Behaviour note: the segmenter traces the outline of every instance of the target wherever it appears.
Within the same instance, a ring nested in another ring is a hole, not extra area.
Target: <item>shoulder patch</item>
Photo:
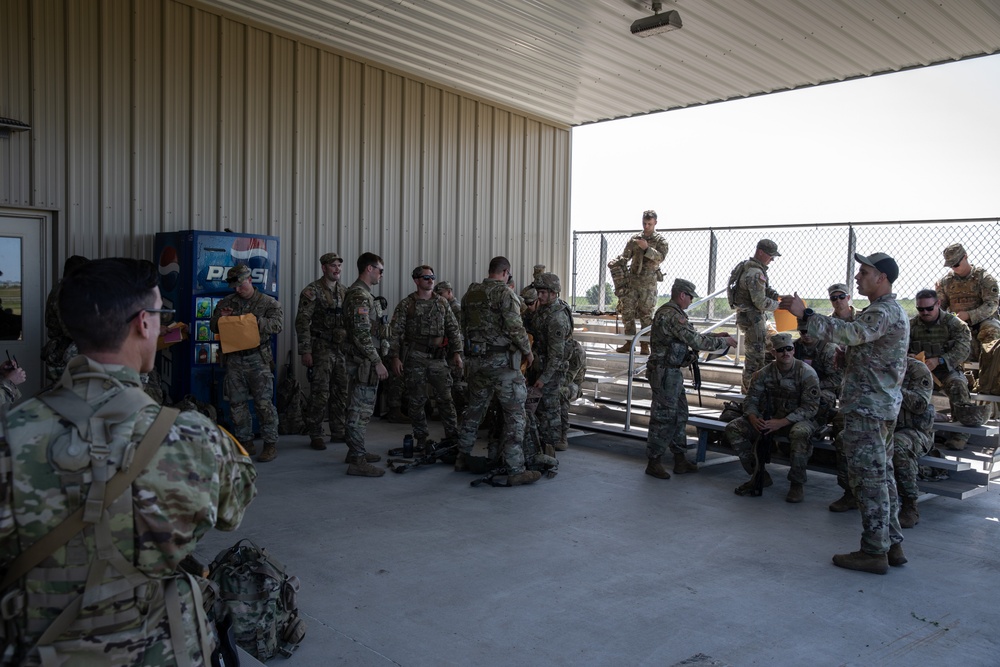
[[[316,294],[314,289],[310,288],[305,288],[302,293],[303,298],[305,298],[310,301],[316,300]]]
[[[367,304],[357,306],[355,313],[358,315],[369,316],[370,310]]]

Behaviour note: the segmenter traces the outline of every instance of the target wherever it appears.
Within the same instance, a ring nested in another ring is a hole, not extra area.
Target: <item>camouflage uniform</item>
[[[530,354],[530,345],[521,319],[519,302],[516,295],[500,280],[488,278],[481,283],[472,283],[462,299],[462,325],[466,348],[467,380],[469,387],[468,404],[463,414],[460,445],[461,452],[467,455],[472,451],[479,427],[494,395],[499,399],[504,415],[503,443],[506,465],[512,475],[524,472],[524,454],[522,448],[525,426],[525,405],[527,390],[520,366],[521,355]]]
[[[535,360],[533,368],[529,370],[529,384],[534,384],[539,380],[543,382],[541,397],[534,415],[537,422],[540,443],[544,448],[561,446],[561,390],[569,365],[569,354],[573,351],[570,344],[573,328],[573,323],[568,305],[559,298],[551,303],[540,307],[533,319],[534,340],[532,346]]]
[[[428,299],[420,299],[412,292],[395,307],[390,326],[389,358],[399,358],[403,365],[403,377],[408,399],[408,412],[416,442],[420,447],[426,443],[429,433],[425,411],[428,386],[433,391],[441,418],[446,438],[458,440],[457,415],[452,397],[452,377],[449,359],[463,349],[463,340],[459,325],[446,299],[434,294]]]
[[[819,424],[827,424],[833,416],[841,390],[844,376],[843,369],[838,366],[837,361],[838,346],[821,341],[814,341],[811,345],[807,345],[799,338],[794,343],[796,359],[808,363],[816,373],[819,379],[820,387],[820,402],[815,421]]]
[[[211,331],[218,333],[218,323],[222,309],[232,309],[231,316],[251,313],[256,317],[260,334],[260,345],[256,348],[223,354],[222,362],[226,369],[224,384],[229,401],[233,433],[240,442],[253,441],[252,421],[248,401],[253,399],[262,438],[265,443],[276,443],[278,438],[278,420],[277,411],[273,400],[274,390],[272,364],[271,335],[281,333],[283,326],[283,312],[278,300],[255,289],[253,295],[246,300],[234,293],[222,299],[213,312],[210,323]]]
[[[635,320],[639,319],[643,329],[651,324],[657,297],[657,282],[662,280],[662,274],[658,269],[668,252],[668,244],[661,234],[655,232],[650,236],[636,234],[628,241],[622,254],[610,263],[619,263],[627,266],[627,286],[619,295],[618,307],[623,321],[625,334],[632,338],[636,332]],[[640,239],[646,240],[649,245],[644,251],[636,242]]]
[[[322,277],[303,288],[300,295],[295,323],[299,355],[311,354],[313,359],[310,383],[310,399],[305,417],[307,432],[311,438],[322,438],[322,423],[324,416],[328,417],[331,434],[335,440],[343,438],[345,431],[345,417],[347,410],[347,379],[344,350],[346,336],[343,305],[347,289],[339,282],[331,284]]]
[[[194,412],[182,412],[142,473],[110,507],[22,579],[22,612],[3,624],[4,643],[12,642],[11,629],[21,636],[12,655],[4,655],[4,663],[39,665],[39,654],[24,655],[64,608],[72,608],[83,592],[98,598],[82,604],[72,622],[50,647],[56,651],[50,664],[165,667],[180,664],[207,666],[218,639],[202,610],[197,580],[178,573],[179,562],[194,551],[200,538],[210,529],[235,530],[255,493],[253,465],[208,418]],[[6,570],[13,558],[45,536],[73,512],[103,498],[103,486],[96,483],[115,474],[142,439],[160,410],[142,392],[137,371],[79,356],[69,362],[65,377],[85,408],[103,408],[108,429],[99,429],[110,441],[88,440],[40,400],[32,399],[7,413],[3,421],[0,455],[4,472],[0,488],[7,490],[0,502],[0,560]],[[179,594],[181,614],[175,617],[168,611],[167,598]],[[174,654],[175,645],[188,654],[184,662]],[[171,632],[173,622],[181,632]]]
[[[17,386],[11,381],[5,378],[0,381],[0,407],[8,406],[14,403],[20,398],[21,394]]]
[[[767,337],[767,313],[775,310],[779,304],[780,295],[769,286],[767,274],[768,267],[754,258],[743,261],[743,268],[736,287],[734,299],[737,311],[737,325],[744,336],[745,355],[742,377],[742,388],[744,395],[749,391],[750,379],[755,372],[764,366]]]
[[[969,276],[961,277],[952,272],[940,280],[935,287],[941,308],[955,313],[966,311],[970,318],[968,324],[972,338],[972,348],[968,359],[974,361],[979,360],[983,345],[1000,339],[1000,322],[997,318],[998,306],[1000,302],[1000,293],[996,279],[980,267],[972,267]]]
[[[40,355],[45,365],[45,377],[51,383],[58,381],[62,375],[68,360],[77,355],[76,345],[63,325],[60,315],[58,303],[61,282],[49,292],[45,307],[45,323],[48,339]]]
[[[680,306],[672,299],[657,309],[652,323],[650,352],[646,372],[653,393],[646,451],[648,459],[659,459],[669,446],[671,453],[683,455],[686,450],[686,437],[685,432],[688,415],[688,407],[681,368],[689,365],[696,356],[691,350],[719,351],[728,347],[725,339],[697,333]]]
[[[587,361],[586,352],[580,342],[571,338],[568,343],[571,347],[568,356],[568,367],[560,391],[560,442],[565,444],[568,438],[569,422],[569,406],[572,401],[576,400],[582,396],[582,385],[584,381],[587,368]]]
[[[971,399],[967,380],[962,368],[963,362],[969,357],[971,348],[971,334],[968,326],[954,314],[941,310],[936,321],[932,323],[924,323],[918,316],[910,319],[909,353],[915,355],[923,352],[926,359],[939,358],[943,361],[932,372],[948,396],[953,418],[963,408],[971,403]],[[956,434],[951,435],[949,439],[960,442],[962,447],[969,438],[968,434]]]
[[[759,418],[788,419],[792,424],[772,433],[776,436],[788,436],[790,444],[790,467],[787,478],[791,483],[804,484],[807,480],[807,464],[813,449],[810,438],[818,427],[814,420],[820,405],[819,379],[815,371],[801,360],[794,358],[792,368],[784,373],[779,368],[777,362],[770,363],[754,374],[743,408],[744,416],[730,422],[724,432],[726,440],[736,452],[744,469],[750,474],[755,473],[754,444],[759,435],[746,415],[753,415]]]
[[[893,293],[876,298],[852,323],[814,313],[808,319],[809,333],[813,337],[846,346],[846,367],[841,401],[844,429],[841,433],[841,441],[848,468],[849,484],[861,510],[863,528],[861,550],[869,554],[886,554],[892,544],[903,541],[898,522],[898,505],[892,459],[892,436],[902,399],[901,387],[906,365],[906,351],[909,339],[909,321]]]
[[[345,352],[348,381],[348,405],[345,429],[349,454],[358,460],[365,461],[365,431],[374,411],[379,381],[376,368],[384,355],[388,353],[388,323],[382,307],[382,300],[374,296],[369,285],[358,278],[347,291],[344,303],[345,322],[347,334]]]
[[[918,460],[928,452],[933,441],[933,431],[935,411],[931,399],[933,388],[931,373],[923,362],[908,356],[906,370],[902,387],[902,404],[899,412],[893,437],[894,450],[893,457],[894,472],[899,496],[903,503],[911,502],[915,504],[919,494],[918,481]]]

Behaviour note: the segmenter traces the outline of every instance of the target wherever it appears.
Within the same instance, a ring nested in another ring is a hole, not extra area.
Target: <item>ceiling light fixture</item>
[[[682,22],[679,13],[673,9],[660,15],[663,3],[657,0],[651,3],[654,15],[636,20],[631,25],[630,29],[632,34],[641,37],[646,37],[681,28]]]

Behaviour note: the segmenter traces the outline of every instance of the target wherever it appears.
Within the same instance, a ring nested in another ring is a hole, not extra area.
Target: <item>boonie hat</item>
[[[323,254],[320,258],[321,265],[325,265],[333,263],[335,261],[339,261],[343,262],[343,258],[336,253],[331,252]]]
[[[694,299],[700,298],[696,292],[694,283],[684,279],[678,278],[673,282],[672,291],[680,291],[688,293]]]
[[[231,287],[242,282],[252,274],[249,267],[243,264],[239,264],[230,268],[227,273],[226,283]]]
[[[772,256],[782,256],[778,251],[778,246],[774,241],[767,239],[761,239],[757,244],[757,249],[762,250]]]
[[[944,260],[944,266],[951,268],[957,265],[967,254],[962,244],[957,243],[948,246],[943,252]]]
[[[886,275],[890,283],[894,282],[898,276],[899,272],[898,266],[895,260],[890,256],[884,253],[878,252],[866,257],[856,252],[854,256],[855,260],[863,264],[874,267]]]

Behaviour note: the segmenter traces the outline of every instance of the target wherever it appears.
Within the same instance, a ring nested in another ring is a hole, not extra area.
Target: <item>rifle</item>
[[[692,361],[691,366],[693,382],[693,386],[697,390],[699,407],[703,407],[702,400],[702,392],[701,394],[702,381],[699,362],[698,363],[697,352]]]
[[[422,465],[429,465],[434,463],[451,453],[457,453],[458,449],[458,442],[446,440],[438,443],[428,440],[425,444],[425,453],[411,460],[401,459],[388,459],[387,462],[389,467],[393,472],[401,474],[409,469],[418,467]]]
[[[506,481],[502,483],[495,481],[495,477],[507,477],[510,473],[507,465],[501,465],[492,469],[484,475],[470,482],[471,487],[477,487],[483,483],[487,483],[491,486],[496,487],[509,487],[510,485]],[[550,479],[555,477],[558,473],[557,469],[558,461],[554,466],[550,463],[539,463],[535,462],[525,464],[525,470],[537,470],[543,473],[545,477]],[[544,457],[553,460],[555,459],[551,457]]]
[[[765,465],[771,461],[771,447],[774,436],[770,433],[759,432],[756,440],[754,444],[754,471],[751,479],[752,491],[750,495],[755,497],[762,495],[764,486],[764,476],[766,473]],[[771,418],[770,397],[768,394],[762,414],[762,420],[766,421]]]

